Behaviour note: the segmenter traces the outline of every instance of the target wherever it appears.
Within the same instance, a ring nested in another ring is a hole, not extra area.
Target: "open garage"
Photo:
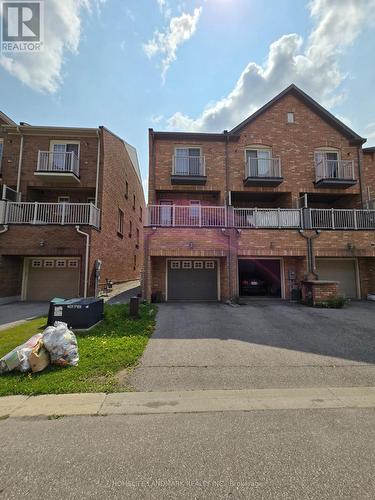
[[[276,297],[280,298],[282,296],[281,283],[281,261],[278,259],[249,259],[239,259],[238,263],[239,279],[239,292],[240,296],[261,296]]]

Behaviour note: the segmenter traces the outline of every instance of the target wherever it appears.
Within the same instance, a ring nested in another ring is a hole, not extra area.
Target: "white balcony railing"
[[[315,229],[345,230],[348,229],[371,230],[375,229],[375,210],[343,209],[309,209],[305,217],[305,224],[308,228]]]
[[[281,178],[281,165],[280,158],[249,158],[247,159],[245,176],[246,178],[250,177],[255,178],[259,177],[262,178]]]
[[[39,151],[38,153],[37,172],[71,173],[72,173],[79,177],[79,159],[74,152],[59,152]]]
[[[234,226],[238,228],[301,228],[301,209],[260,209],[256,208],[252,209],[244,208],[235,208],[233,216]]]
[[[325,180],[355,180],[354,169],[354,164],[353,160],[329,160],[323,159],[315,163],[316,175],[316,181]]]
[[[225,227],[227,219],[226,214],[226,207],[220,206],[200,206],[156,205],[148,206],[148,225],[153,226],[178,227]]]
[[[206,176],[205,161],[205,156],[173,156],[172,175],[191,176]]]
[[[3,202],[2,209],[0,206],[0,217],[2,213],[3,224],[25,224],[44,225],[48,224],[53,225],[89,225],[98,228],[100,227],[100,210],[91,203],[51,203],[29,202]]]

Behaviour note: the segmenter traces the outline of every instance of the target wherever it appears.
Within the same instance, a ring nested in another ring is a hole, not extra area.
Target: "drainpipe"
[[[358,165],[359,181],[360,189],[361,205],[363,209],[364,207],[363,186],[362,183],[362,160],[360,151],[360,147],[358,147],[357,150]]]
[[[18,166],[17,185],[17,192],[21,191],[20,190],[21,177],[21,173],[23,154],[23,149],[24,137],[21,133],[19,127],[17,127],[17,130],[18,132],[21,136],[20,146],[19,161]]]
[[[228,144],[229,138],[228,131],[224,129],[225,143],[225,176],[226,180],[225,193],[225,204],[228,205],[229,203],[229,167],[228,148]]]
[[[101,136],[99,129],[97,132],[98,142],[97,161],[97,168],[96,181],[95,200],[95,206],[98,207],[98,198],[99,182],[100,164],[101,144]],[[101,126],[100,130],[102,130]]]
[[[87,296],[88,284],[88,270],[89,256],[90,236],[89,234],[84,232],[81,230],[79,225],[75,226],[77,232],[80,234],[84,235],[86,238],[86,244],[85,261],[84,282],[84,298],[88,297]]]
[[[313,241],[320,235],[320,231],[318,230],[311,236],[307,236],[304,232],[304,230],[299,230],[298,232],[302,237],[306,239],[307,243],[307,256],[308,264],[307,268],[308,272],[316,276],[317,278],[316,267],[315,259],[314,246]]]
[[[0,234],[2,234],[8,231],[9,228],[8,225],[4,225],[4,227],[1,231],[0,229]]]

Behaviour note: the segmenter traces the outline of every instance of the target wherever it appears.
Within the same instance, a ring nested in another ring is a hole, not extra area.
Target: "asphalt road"
[[[375,451],[374,410],[341,410],[277,411],[101,417],[67,417],[56,420],[21,420],[11,419],[0,421],[1,448],[0,459],[0,498],[8,499],[93,498],[121,499],[126,498],[169,499],[183,498],[194,499],[250,498],[255,499],[373,499],[375,490],[374,461]]]
[[[236,308],[221,304],[191,304],[169,303],[159,305],[156,331],[149,342],[139,367],[131,374],[130,383],[135,389],[142,391],[188,390],[201,389],[233,389],[287,387],[375,386],[375,303],[365,302],[354,302],[348,307],[340,310],[311,308],[281,301],[262,300]]]

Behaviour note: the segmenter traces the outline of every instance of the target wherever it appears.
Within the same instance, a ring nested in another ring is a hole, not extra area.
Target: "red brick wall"
[[[3,256],[0,260],[0,298],[5,297],[13,297],[21,295],[22,273],[22,259],[19,257],[10,256],[12,257]]]
[[[104,128],[102,134],[102,161],[100,187],[100,208],[102,209],[101,232],[93,232],[90,255],[91,288],[93,284],[93,273],[95,259],[102,259],[101,282],[104,284],[106,277],[117,282],[132,280],[139,278],[143,262],[143,225],[146,214],[145,203],[142,185],[135,172],[129,156],[122,140]],[[118,211],[119,207],[124,213],[124,231],[122,237],[117,234],[118,224]],[[137,244],[136,237],[138,228],[140,235],[139,248],[135,248]],[[127,181],[129,187],[128,200],[125,196],[126,186]],[[134,193],[136,197],[135,211],[133,209],[133,197]],[[129,237],[130,220],[132,223],[132,236]],[[142,222],[140,218],[140,208],[142,208]],[[134,255],[137,261],[134,269]]]
[[[367,153],[363,154],[363,170],[362,168],[363,183],[365,187],[365,191],[364,196],[366,201],[369,195],[370,199],[375,200],[375,152],[371,153]]]
[[[361,290],[361,294],[362,298],[366,298],[369,293],[375,294],[375,258],[359,258],[358,261],[360,280]]]

